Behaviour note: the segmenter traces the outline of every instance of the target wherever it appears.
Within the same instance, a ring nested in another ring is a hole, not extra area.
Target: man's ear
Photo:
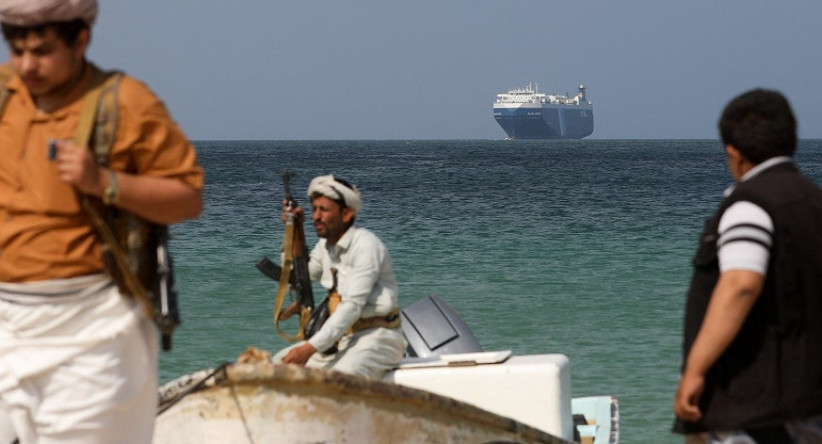
[[[353,210],[349,207],[346,207],[342,209],[342,219],[345,224],[350,224],[353,219],[355,214]]]
[[[730,144],[726,144],[725,148],[727,157],[728,166],[733,177],[737,181],[741,179],[744,174],[754,166],[737,148]]]
[[[74,51],[75,57],[81,58],[85,57],[86,52],[88,48],[90,41],[90,30],[87,28],[83,28],[85,29],[80,30],[77,36],[74,46]]]
[[[729,162],[738,163],[742,154],[734,146],[730,144],[726,144],[725,147],[726,154]]]

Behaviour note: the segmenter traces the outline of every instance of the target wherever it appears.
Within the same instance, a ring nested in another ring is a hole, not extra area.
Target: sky
[[[535,81],[544,92],[572,93],[582,82],[595,109],[594,139],[717,138],[716,120],[724,104],[737,94],[756,87],[779,89],[790,99],[798,118],[800,138],[822,138],[822,1],[769,2],[758,0],[575,0],[413,0],[291,0],[100,0],[100,11],[88,57],[104,69],[118,68],[144,81],[160,95],[185,132],[194,140],[457,139],[500,139],[506,136],[493,119],[492,105],[497,94]]]

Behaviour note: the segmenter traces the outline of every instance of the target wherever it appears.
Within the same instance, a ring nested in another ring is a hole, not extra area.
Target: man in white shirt
[[[355,226],[356,216],[362,205],[360,194],[356,187],[330,174],[314,178],[307,189],[311,200],[313,224],[320,239],[311,252],[308,264],[311,279],[330,291],[335,290],[341,297],[340,303],[315,335],[279,352],[272,360],[317,367],[334,369],[342,372],[375,378],[379,378],[387,371],[397,366],[404,355],[407,343],[401,330],[398,303],[398,288],[387,248],[377,236],[369,230]],[[299,220],[305,216],[299,208],[294,215]]]

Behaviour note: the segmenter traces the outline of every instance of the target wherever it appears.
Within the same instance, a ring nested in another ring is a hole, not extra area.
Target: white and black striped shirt
[[[767,212],[757,205],[748,201],[740,201],[731,205],[723,214],[719,222],[717,246],[720,273],[730,270],[750,270],[765,276],[771,251],[774,228],[772,219]],[[778,164],[793,161],[789,156],[780,156],[768,160],[758,165],[746,173],[740,180],[744,181],[750,179],[766,169]],[[732,186],[726,192],[727,197],[733,190]]]

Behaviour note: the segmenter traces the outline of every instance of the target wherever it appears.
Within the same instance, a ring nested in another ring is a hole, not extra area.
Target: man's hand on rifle
[[[305,214],[303,207],[299,206],[295,208],[289,208],[287,200],[283,200],[283,211],[282,220],[285,224],[289,213],[293,214],[295,224],[296,223],[303,223]]]
[[[296,314],[300,313],[300,305],[296,300],[287,307],[281,311],[279,318],[281,320],[285,320]]]

